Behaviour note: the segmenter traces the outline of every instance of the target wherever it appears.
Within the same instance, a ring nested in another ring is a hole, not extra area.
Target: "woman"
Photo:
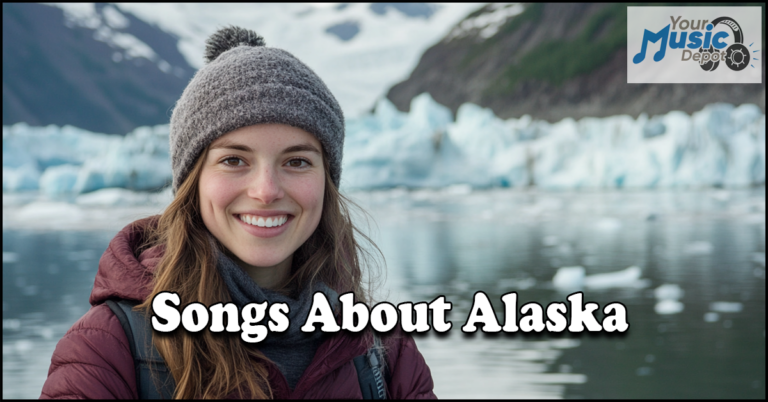
[[[272,334],[256,345],[243,342],[238,334],[190,333],[183,330],[151,338],[175,381],[175,398],[358,398],[362,396],[353,359],[371,348],[372,334],[302,333],[299,328],[309,312],[314,292],[322,292],[333,302],[341,293],[353,292],[358,300],[369,301],[363,288],[359,257],[365,255],[356,242],[345,199],[338,193],[344,132],[343,114],[336,100],[313,71],[284,50],[265,47],[263,39],[251,31],[233,27],[218,30],[207,42],[206,65],[196,73],[172,112],[170,137],[175,198],[162,215],[134,222],[115,236],[101,260],[90,300],[93,307],[67,333],[56,347],[41,398],[134,398],[138,397],[133,357],[119,320],[104,302],[109,299],[134,300],[150,312],[153,297],[163,291],[177,292],[183,306],[194,301],[207,305],[230,301],[241,307],[250,302],[283,302],[290,306],[288,331]],[[382,337],[388,377],[386,388],[389,398],[434,398],[430,373],[412,338],[401,333]]]

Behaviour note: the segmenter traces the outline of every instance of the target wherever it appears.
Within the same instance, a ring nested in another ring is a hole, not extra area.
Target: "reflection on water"
[[[50,359],[56,344],[73,323],[89,309],[88,298],[93,285],[99,259],[115,232],[31,232],[11,230],[3,230],[3,398],[38,398],[47,374]]]
[[[454,323],[448,336],[424,335],[416,340],[433,373],[436,394],[441,397],[549,398],[672,397],[765,398],[765,190],[638,193],[542,193],[499,190],[476,192],[457,186],[439,191],[392,191],[352,194],[352,198],[370,212],[376,224],[370,233],[385,255],[387,266],[386,282],[381,295],[392,301],[429,301],[443,294],[454,306],[447,318]],[[88,298],[100,255],[116,231],[114,221],[108,230],[96,230],[91,222],[86,230],[46,232],[3,226],[3,397],[38,397],[56,341],[88,309]],[[564,300],[568,293],[554,288],[551,280],[560,267],[583,266],[588,276],[639,266],[648,287],[617,285],[600,290],[585,290],[586,299],[602,305],[619,300],[627,307],[630,330],[625,334],[548,335],[544,334],[466,335],[461,332],[476,290],[484,290],[493,301],[500,322],[504,320],[500,295],[516,290],[521,304],[533,300],[543,305]]]
[[[442,294],[455,305],[448,318],[455,324],[447,340],[432,336],[416,339],[434,374],[436,395],[443,397],[690,398],[706,397],[765,398],[765,189],[739,192],[718,191],[641,193],[540,193],[497,191],[468,193],[459,186],[445,191],[357,193],[355,199],[371,213],[379,228],[372,233],[387,259],[389,300],[430,300]],[[543,305],[564,299],[568,295],[553,288],[552,278],[560,267],[584,266],[587,275],[619,271],[638,265],[649,287],[621,286],[599,290],[585,290],[586,299],[604,305],[619,300],[627,307],[630,330],[624,335],[546,335],[518,334],[491,337],[478,335],[468,339],[458,331],[467,318],[474,292],[483,289],[494,302],[500,323],[504,318],[500,296],[511,291],[518,292],[520,303],[535,301]],[[657,304],[675,304],[683,310],[672,314],[657,314]]]

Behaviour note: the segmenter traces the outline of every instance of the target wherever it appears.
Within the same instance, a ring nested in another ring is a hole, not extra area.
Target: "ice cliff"
[[[342,181],[342,189],[367,189],[395,187],[441,187],[464,183],[476,187],[521,187],[533,185],[546,189],[656,188],[742,187],[765,184],[765,114],[755,105],[712,104],[691,115],[676,111],[653,117],[642,115],[636,119],[623,115],[601,118],[565,119],[557,123],[534,120],[527,116],[505,120],[497,118],[491,111],[472,104],[461,105],[454,120],[449,109],[437,103],[426,93],[413,99],[410,113],[399,112],[387,99],[380,100],[372,114],[347,120]],[[3,192],[37,190],[51,197],[84,193],[107,187],[120,187],[135,190],[156,190],[168,185],[171,179],[167,125],[138,128],[124,137],[102,135],[69,126],[31,127],[23,123],[3,127]]]

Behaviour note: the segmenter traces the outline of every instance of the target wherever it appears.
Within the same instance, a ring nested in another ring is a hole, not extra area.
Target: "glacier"
[[[397,186],[418,187],[441,187],[464,183],[476,187],[524,187],[533,185],[539,188],[553,190],[564,189],[744,187],[765,184],[765,114],[755,105],[712,104],[691,115],[675,111],[659,116],[641,115],[636,119],[626,115],[601,118],[565,119],[556,123],[534,120],[527,116],[502,120],[489,109],[468,103],[459,108],[454,121],[449,109],[436,103],[427,93],[413,99],[409,113],[398,112],[387,99],[380,100],[372,114],[347,121],[347,139],[345,143],[342,186],[359,189],[382,188]]]
[[[3,192],[14,192],[34,189],[51,198],[69,195],[86,193],[104,188],[115,187],[143,191],[159,190],[170,185],[171,173],[168,135],[170,126],[140,127],[124,136],[116,136],[93,133],[71,126],[58,127],[54,125],[43,127],[32,127],[23,122],[3,127]]]
[[[652,117],[643,114],[636,118],[624,115],[601,118],[565,119],[556,123],[534,120],[527,116],[502,120],[489,109],[468,103],[461,106],[455,116],[425,93],[413,99],[409,113],[400,112],[386,99],[378,100],[374,112],[347,119],[341,188],[351,190],[365,190],[396,187],[429,188],[460,186],[475,188],[534,186],[544,190],[650,188],[741,188],[765,184],[765,114],[755,105],[712,104],[691,115],[676,111]],[[3,127],[3,193],[36,191],[49,198],[66,198],[105,188],[121,188],[140,191],[156,191],[167,187],[171,181],[168,135],[170,126],[140,127],[124,136],[113,136],[89,132],[72,126],[33,127],[23,123]]]

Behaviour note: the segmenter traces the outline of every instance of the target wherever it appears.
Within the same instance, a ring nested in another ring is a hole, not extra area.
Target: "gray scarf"
[[[259,303],[266,301],[271,305],[278,302],[287,304],[290,309],[288,316],[290,323],[288,330],[282,333],[271,333],[255,346],[268,358],[275,363],[287,380],[289,386],[293,390],[299,379],[312,360],[318,348],[325,338],[324,333],[319,330],[311,333],[304,333],[300,329],[308,316],[312,304],[314,292],[320,291],[325,294],[334,310],[338,300],[338,294],[321,282],[316,283],[312,288],[301,289],[296,299],[272,290],[260,288],[246,272],[242,269],[223,252],[218,252],[217,267],[228,289],[234,303],[241,309],[245,305],[252,302]],[[268,318],[262,321],[268,322]]]

